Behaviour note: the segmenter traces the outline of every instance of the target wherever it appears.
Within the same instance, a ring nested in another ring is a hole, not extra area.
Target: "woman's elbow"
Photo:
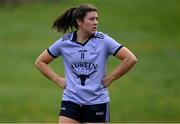
[[[137,59],[135,55],[133,55],[130,60],[132,64],[132,65],[136,64],[138,60]]]
[[[41,64],[41,62],[37,59],[34,64],[37,69],[39,69]]]

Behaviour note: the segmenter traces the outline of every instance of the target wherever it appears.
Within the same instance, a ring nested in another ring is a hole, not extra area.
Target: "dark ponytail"
[[[73,22],[74,24],[73,19],[73,11],[77,8],[74,7],[72,8],[70,8],[67,10],[54,21],[52,28],[53,28],[58,32],[63,32],[64,33],[68,31],[68,30],[72,31],[73,29]]]
[[[77,19],[83,20],[86,15],[87,12],[93,11],[97,11],[97,9],[93,6],[90,4],[83,4],[85,5],[81,5],[78,7],[72,7],[68,9],[57,18],[53,23],[52,28],[56,30],[58,32],[62,32],[64,33],[68,31],[73,31],[74,28],[78,29],[76,28],[78,28]]]

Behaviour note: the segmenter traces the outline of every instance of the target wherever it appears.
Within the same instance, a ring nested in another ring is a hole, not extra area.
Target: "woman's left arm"
[[[104,77],[103,81],[102,81],[105,87],[108,87],[112,82],[113,81],[119,78],[128,72],[133,66],[137,61],[137,59],[135,55],[127,48],[126,47],[122,47],[116,54],[115,56],[119,59],[122,60],[122,61],[114,71],[113,71],[109,74]]]

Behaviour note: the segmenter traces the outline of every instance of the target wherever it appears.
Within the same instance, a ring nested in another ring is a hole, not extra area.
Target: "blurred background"
[[[35,60],[44,49],[48,48],[51,44],[62,36],[51,29],[53,20],[68,7],[78,5],[84,3],[91,3],[97,6],[99,18],[99,25],[98,30],[108,34],[120,43],[129,48],[138,57],[138,62],[132,70],[126,75],[115,81],[109,88],[111,100],[110,104],[111,114],[111,122],[180,122],[180,46],[180,0],[90,0],[0,0],[0,122],[17,122],[30,123],[37,122],[50,123],[58,121],[58,115],[60,108],[60,104],[62,92],[57,86],[40,74],[34,65]],[[60,75],[64,75],[64,69],[62,59],[60,58],[51,63],[52,68]],[[117,66],[118,62],[116,58],[110,57],[108,64],[108,73]]]

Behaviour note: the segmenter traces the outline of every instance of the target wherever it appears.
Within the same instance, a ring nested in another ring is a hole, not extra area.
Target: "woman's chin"
[[[93,30],[91,33],[91,34],[95,34],[97,30]]]

